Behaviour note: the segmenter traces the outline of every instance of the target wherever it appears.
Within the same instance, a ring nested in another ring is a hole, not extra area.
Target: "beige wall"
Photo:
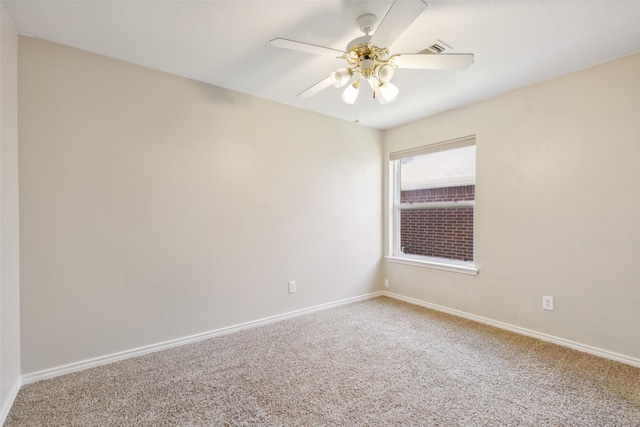
[[[18,181],[17,90],[17,35],[4,5],[0,4],[0,185],[0,423],[1,425],[20,384],[20,339],[19,288]]]
[[[473,134],[477,135],[476,259],[480,270],[477,277],[385,262],[385,275],[390,281],[390,291],[409,297],[635,358],[640,358],[640,126],[640,54],[631,56],[390,130],[384,133],[385,159],[390,152]],[[555,312],[542,311],[541,304],[543,294],[555,297]]]
[[[22,317],[22,374],[29,373],[379,290],[381,279],[381,134],[377,131],[43,41],[21,37],[19,45]],[[382,262],[394,293],[640,359],[640,275],[634,267],[640,260],[640,121],[640,55],[635,55],[384,132],[384,158],[394,151],[473,134],[477,135],[476,257],[480,270],[478,277]],[[555,296],[555,312],[541,309],[542,294]],[[286,293],[287,280],[298,280],[298,293]]]
[[[44,41],[21,37],[19,44],[19,89],[22,333],[22,375],[49,368],[360,295],[380,289],[382,200],[381,136],[378,131]],[[287,294],[287,281],[297,279],[298,293]]]

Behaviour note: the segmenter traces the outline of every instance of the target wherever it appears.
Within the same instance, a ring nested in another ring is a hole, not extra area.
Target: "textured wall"
[[[22,309],[23,373],[28,373],[360,295],[381,288],[381,137],[378,131],[66,47],[28,38],[20,38],[19,49]],[[297,294],[287,293],[287,281],[297,280]]]

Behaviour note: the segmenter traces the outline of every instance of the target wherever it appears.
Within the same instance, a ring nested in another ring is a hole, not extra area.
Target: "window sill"
[[[389,262],[410,265],[447,271],[471,275],[477,275],[479,271],[476,267],[468,263],[462,261],[458,262],[454,260],[444,260],[436,259],[432,260],[393,256],[385,256],[385,259]]]

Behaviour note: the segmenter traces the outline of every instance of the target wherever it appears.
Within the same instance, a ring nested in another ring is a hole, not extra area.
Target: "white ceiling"
[[[281,37],[343,50],[349,41],[362,34],[355,21],[364,12],[383,17],[393,1],[271,0],[231,1],[114,1],[4,0],[19,34],[44,39],[327,115],[382,129],[391,127],[640,51],[640,1],[433,1],[390,48],[391,53],[417,53],[439,39],[453,47],[452,53],[475,53],[475,63],[465,71],[396,70],[393,82],[401,91],[396,102],[381,107],[364,89],[355,105],[345,105],[340,98],[342,89],[330,88],[309,99],[297,99],[296,95],[344,65],[343,60],[272,47],[268,40]]]

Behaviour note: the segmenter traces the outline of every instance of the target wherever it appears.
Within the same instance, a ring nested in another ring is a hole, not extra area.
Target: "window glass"
[[[394,185],[395,217],[394,224],[395,242],[394,255],[399,256],[422,257],[439,261],[452,260],[473,263],[474,255],[475,160],[475,144],[448,149],[444,146],[442,150],[423,154],[404,157],[394,161],[394,165],[396,181]]]

